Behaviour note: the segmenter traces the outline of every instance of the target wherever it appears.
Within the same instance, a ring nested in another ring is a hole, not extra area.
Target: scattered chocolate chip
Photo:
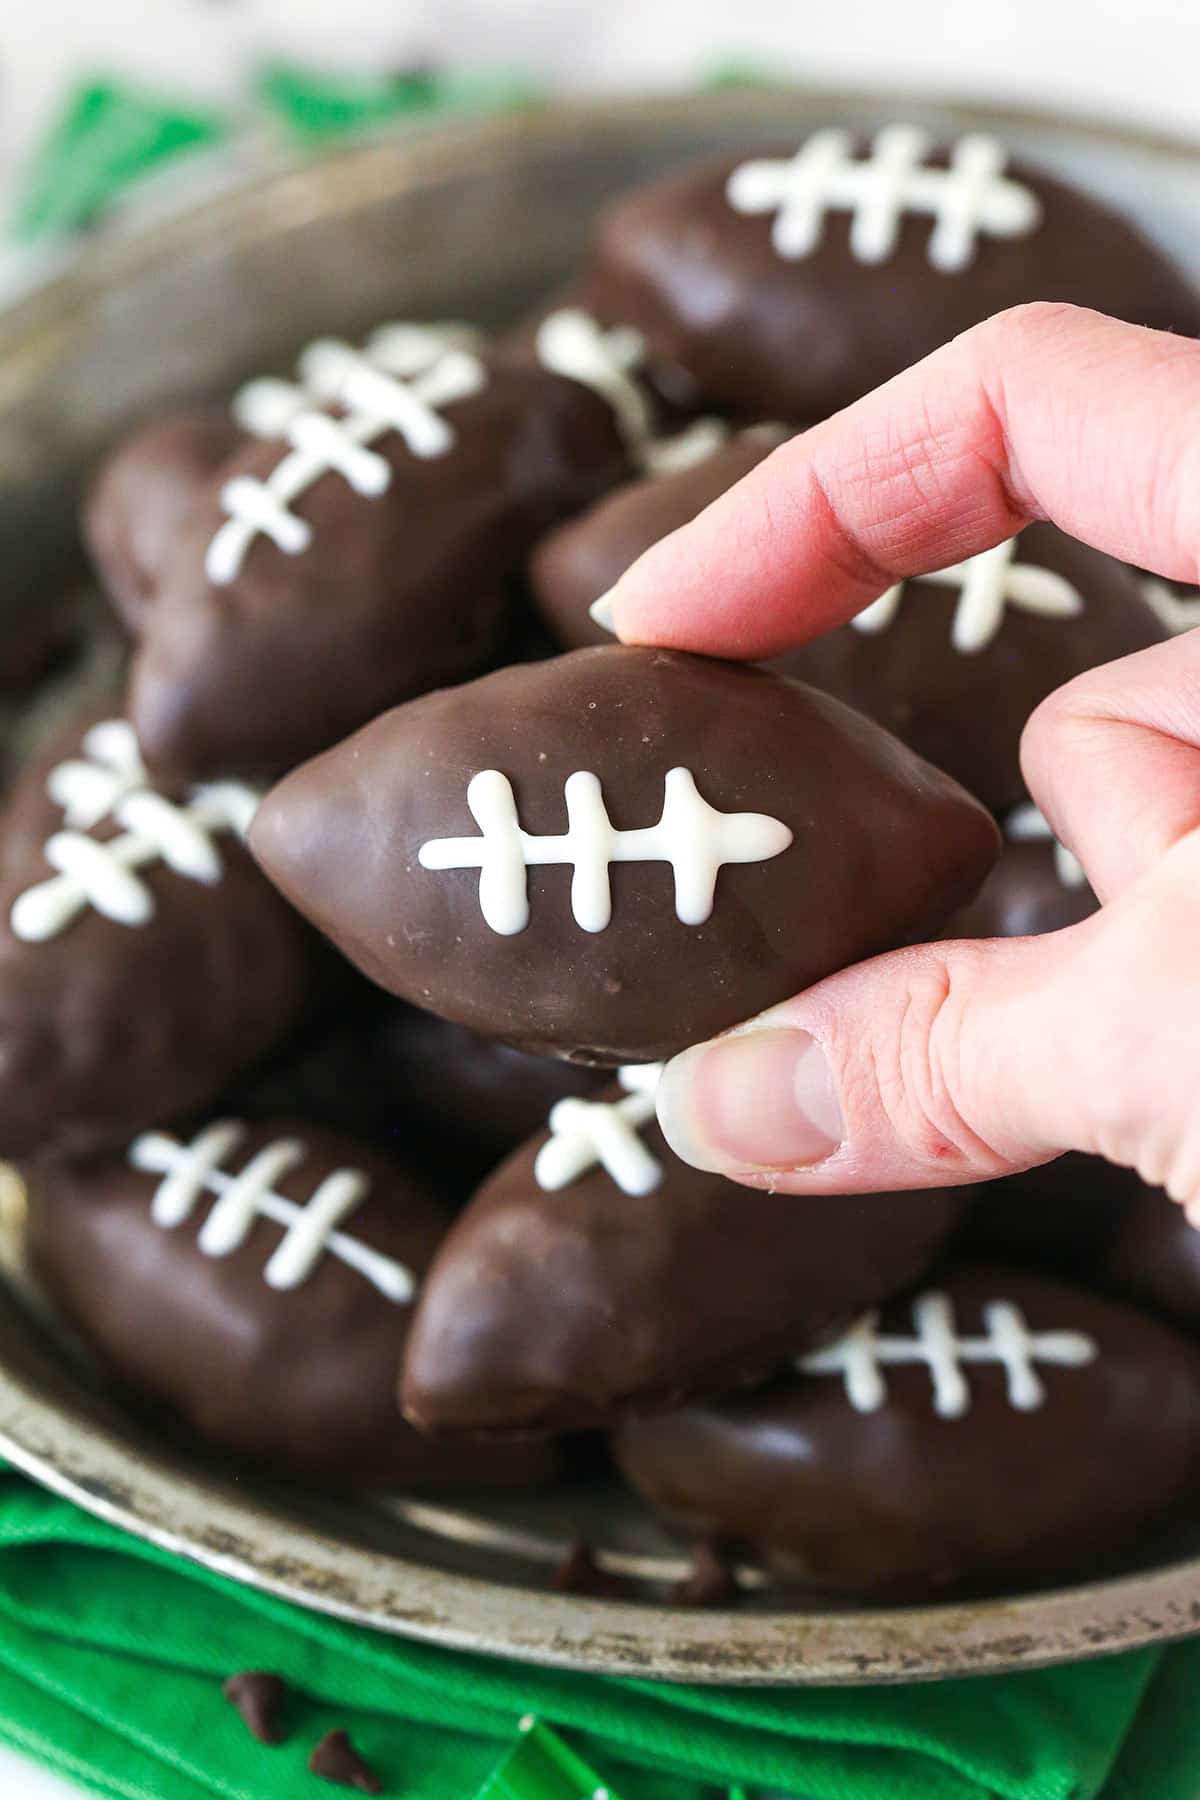
[[[629,1598],[632,1591],[631,1584],[623,1578],[599,1566],[590,1547],[583,1540],[577,1540],[571,1544],[552,1575],[552,1586],[557,1591],[580,1596],[606,1598]]]
[[[235,1707],[251,1734],[263,1744],[277,1744],[283,1741],[284,1733],[279,1719],[286,1694],[285,1685],[280,1677],[272,1673],[248,1671],[232,1675],[223,1682],[222,1691],[226,1699]]]
[[[327,1781],[353,1788],[368,1794],[379,1794],[383,1792],[383,1784],[375,1772],[353,1747],[345,1729],[336,1729],[327,1733],[314,1748],[309,1757],[308,1766],[311,1773]]]
[[[703,1540],[694,1547],[691,1572],[672,1589],[670,1597],[675,1604],[693,1607],[712,1607],[731,1604],[740,1593],[737,1579],[719,1544],[711,1540]]]

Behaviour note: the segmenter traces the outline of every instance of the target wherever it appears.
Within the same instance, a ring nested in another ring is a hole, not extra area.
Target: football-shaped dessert
[[[805,1198],[748,1190],[684,1164],[672,1154],[654,1120],[655,1065],[622,1070],[618,1084],[595,1100],[563,1099],[550,1114],[549,1125],[494,1173],[452,1228],[427,1279],[408,1345],[402,1394],[404,1413],[423,1429],[440,1432],[564,1429],[611,1422],[623,1409],[650,1410],[761,1378],[792,1353],[923,1273],[964,1208],[960,1191]]]
[[[877,721],[928,760],[952,774],[997,814],[1006,815],[1027,801],[1019,757],[1020,738],[1030,714],[1046,696],[1078,673],[1159,642],[1168,634],[1129,568],[1047,525],[1038,522],[1007,542],[957,565],[895,586],[847,625],[775,659],[772,666],[830,692]]]
[[[128,709],[149,767],[172,779],[201,779],[235,770],[275,773],[341,737],[389,704],[479,672],[495,656],[509,627],[509,585],[534,540],[565,513],[590,501],[628,470],[627,442],[608,396],[540,364],[524,367],[483,357],[453,328],[385,326],[361,350],[326,339],[302,354],[297,382],[252,382],[234,404],[238,419],[253,430],[213,470],[196,469],[190,504],[182,506],[178,471],[159,468],[155,440],[132,446],[89,508],[90,534],[124,594],[133,582],[130,563],[146,570],[133,611],[142,633],[131,673]]]
[[[826,417],[977,322],[1015,304],[1035,300],[1073,302],[1137,323],[1195,335],[1200,329],[1200,302],[1181,274],[1130,222],[1087,193],[1010,160],[999,141],[975,133],[939,147],[920,128],[894,123],[867,141],[838,128],[814,131],[804,142],[691,165],[618,198],[600,218],[585,289],[593,311],[641,330],[653,355],[690,375],[703,399],[744,417],[782,417],[802,423]]]
[[[287,1035],[309,1012],[327,971],[320,943],[257,870],[242,841],[258,798],[254,790],[233,781],[171,791],[152,786],[127,722],[104,718],[72,727],[19,775],[0,820],[0,1154],[15,1158],[50,1151],[76,1154],[121,1141],[146,1124],[202,1105]]]
[[[646,549],[693,518],[758,464],[790,434],[784,428],[768,424],[741,430],[717,449],[622,486],[584,512],[558,526],[536,546],[529,564],[530,583],[538,610],[553,638],[565,649],[612,643],[611,632],[591,617],[589,609]]]
[[[749,1015],[861,957],[921,935],[973,893],[997,851],[994,824],[955,784],[830,698],[765,672],[675,653],[610,646],[504,671],[394,710],[283,780],[265,800],[253,824],[252,847],[272,881],[374,981],[432,1011],[530,1050],[609,1065],[658,1060]]]
[[[125,1387],[205,1442],[276,1469],[343,1485],[397,1485],[467,1479],[483,1485],[542,1475],[555,1463],[551,1446],[435,1446],[403,1423],[395,1399],[396,1372],[418,1287],[445,1227],[445,1212],[427,1183],[404,1161],[308,1123],[216,1121],[188,1135],[152,1131],[135,1138],[124,1155],[80,1165],[39,1165],[27,1172],[31,1265],[45,1288]]]
[[[937,1287],[863,1317],[847,1335],[798,1359],[793,1372],[756,1393],[692,1405],[664,1418],[626,1421],[615,1435],[615,1451],[625,1475],[652,1505],[696,1531],[721,1533],[750,1546],[814,1587],[861,1595],[917,1596],[947,1589],[1063,1579],[1145,1538],[1181,1503],[1194,1498],[1200,1437],[1200,1356],[1183,1337],[1130,1308],[1029,1272],[979,1265],[949,1272]]]
[[[967,1207],[953,1250],[958,1258],[1034,1268],[1092,1282],[1109,1244],[1144,1190],[1137,1173],[1082,1152],[1068,1152],[1054,1160],[1016,1174],[977,1184],[965,1190]]]
[[[1096,911],[1099,905],[1077,858],[1054,839],[1047,821],[1033,804],[1025,804],[1008,815],[1003,824],[1005,847],[996,866],[972,901],[945,924],[944,936],[948,938],[982,938],[1028,936],[1062,929],[1081,921]]]
[[[164,416],[131,433],[105,458],[86,496],[81,523],[85,543],[114,610],[131,634],[140,634],[161,573],[171,558],[177,536],[203,482],[230,457],[243,441],[243,433],[232,414],[215,408]]]

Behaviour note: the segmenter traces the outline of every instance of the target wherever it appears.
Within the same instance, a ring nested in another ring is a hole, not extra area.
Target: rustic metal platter
[[[97,452],[141,414],[170,402],[222,394],[248,374],[284,369],[306,339],[331,329],[354,334],[390,316],[506,319],[564,278],[579,253],[593,211],[620,187],[699,152],[791,136],[831,119],[870,126],[898,112],[952,132],[982,125],[1128,209],[1200,278],[1200,152],[1189,145],[1031,117],[856,96],[782,93],[751,88],[678,99],[547,109],[518,118],[427,130],[317,163],[298,165],[139,236],[103,242],[67,275],[0,319],[0,627],[9,627],[80,568],[73,523],[79,486]],[[245,1582],[348,1619],[458,1647],[599,1672],[728,1683],[883,1682],[1029,1667],[1177,1637],[1200,1627],[1200,1520],[1195,1531],[1141,1546],[1137,1560],[1071,1589],[928,1607],[836,1610],[745,1571],[746,1599],[736,1610],[690,1611],[663,1604],[663,1589],[686,1568],[685,1553],[604,1475],[580,1475],[566,1491],[492,1501],[423,1498],[334,1502],[283,1489],[159,1439],[116,1406],[31,1292],[21,1268],[23,1192],[17,1176],[0,1171],[0,1453],[40,1482],[122,1527]],[[645,1599],[591,1601],[550,1592],[547,1576],[567,1543],[579,1534],[600,1547],[600,1561],[632,1577]]]

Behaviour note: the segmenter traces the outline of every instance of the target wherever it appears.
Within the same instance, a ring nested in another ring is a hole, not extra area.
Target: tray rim
[[[665,1605],[576,1598],[433,1568],[394,1553],[346,1546],[321,1531],[178,1469],[152,1449],[131,1459],[119,1433],[39,1389],[38,1381],[0,1363],[0,1455],[44,1487],[127,1532],[242,1583],[318,1612],[443,1646],[590,1672],[702,1683],[871,1685],[1031,1668],[1171,1641],[1200,1630],[1200,1555],[1147,1570],[1011,1598],[853,1611],[685,1611]],[[346,192],[375,201],[495,162],[537,155],[567,136],[602,139],[639,128],[737,116],[748,100],[769,110],[930,111],[967,125],[1038,131],[1070,142],[1087,135],[1114,147],[1196,162],[1200,143],[1185,133],[917,92],[755,85],[688,94],[560,102],[485,119],[427,123],[316,158],[301,158],[135,233],[118,232],[81,252],[77,262],[0,314],[0,406],[34,382],[71,320],[121,282],[164,266],[202,234],[237,241],[269,224],[274,235],[341,211]]]

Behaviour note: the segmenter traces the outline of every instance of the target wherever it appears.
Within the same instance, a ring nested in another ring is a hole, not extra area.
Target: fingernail
[[[613,590],[610,589],[591,604],[588,610],[590,618],[602,629],[615,635],[616,631],[612,596]]]
[[[657,1090],[657,1112],[662,1131],[678,1157],[699,1169],[722,1173],[792,1170],[824,1161],[841,1143],[845,1126],[826,1055],[816,1039],[802,1030],[765,1028],[747,1031],[691,1048],[668,1063]]]

